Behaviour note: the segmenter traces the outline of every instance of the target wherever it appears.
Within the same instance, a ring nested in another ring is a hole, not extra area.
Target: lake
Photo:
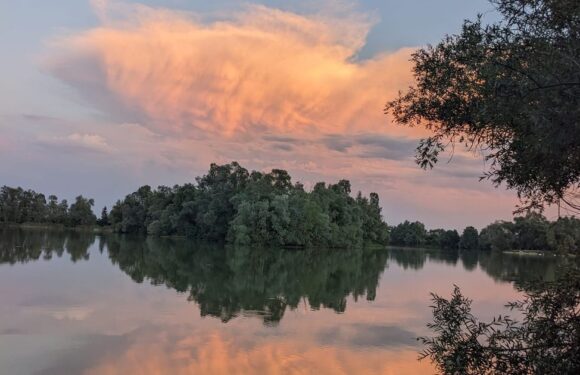
[[[430,291],[449,296],[455,283],[474,301],[474,312],[485,319],[506,311],[502,305],[519,297],[515,284],[537,277],[553,278],[559,258],[488,253],[466,253],[411,249],[296,250],[233,248],[179,239],[103,236],[83,233],[0,228],[0,375],[125,374],[432,374],[434,370],[428,361],[417,361],[419,346],[416,337],[430,333],[424,326],[430,319]]]

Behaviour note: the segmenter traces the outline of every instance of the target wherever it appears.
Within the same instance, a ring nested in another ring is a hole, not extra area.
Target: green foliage
[[[477,229],[471,226],[469,226],[464,229],[460,239],[459,246],[461,250],[477,250],[479,247],[479,237]]]
[[[424,224],[417,221],[413,222],[406,221],[392,228],[390,235],[391,244],[398,246],[410,246],[419,247],[425,244],[426,240],[427,234]]]
[[[49,260],[55,257],[61,258],[66,254],[70,255],[70,260],[74,262],[81,261],[89,259],[89,248],[95,241],[95,235],[91,233],[83,233],[61,230],[44,231],[38,230],[25,230],[18,228],[10,228],[0,227],[0,264],[7,264],[26,263],[38,260]]]
[[[16,188],[12,188],[4,185],[0,190],[0,221],[8,223],[41,223],[47,221],[47,206],[45,196],[32,190],[24,190],[20,187]]]
[[[382,219],[378,194],[372,193],[368,199],[359,194],[356,199],[350,196],[350,182],[344,179],[333,185],[318,183],[311,192],[305,192],[301,184],[292,184],[290,175],[285,170],[275,169],[268,173],[254,171],[250,173],[236,162],[223,165],[212,164],[208,173],[196,179],[196,185],[188,184],[171,188],[161,187],[154,191],[146,185],[115,204],[108,218],[116,231],[123,233],[147,233],[153,235],[182,235],[198,239],[229,242],[241,245],[253,244],[283,246],[300,246],[354,247],[367,243],[387,244],[389,239],[387,226]]]
[[[513,233],[515,237],[516,249],[548,249],[547,237],[550,225],[546,218],[539,214],[531,212],[524,217],[518,217],[514,218]]]
[[[539,213],[531,212],[523,216],[515,217],[512,222],[504,221],[497,221],[487,226],[478,234],[477,229],[471,226],[466,227],[460,237],[456,230],[432,229],[427,231],[423,223],[406,221],[390,229],[390,244],[394,246],[413,247],[421,247],[468,251],[480,249],[486,251],[531,250],[557,252],[563,254],[580,254],[580,219],[573,217],[565,217],[551,222]]]
[[[580,219],[569,217],[563,217],[565,218],[560,218],[556,221],[552,223],[549,231],[547,241],[550,248],[560,253],[567,253],[580,254]]]
[[[92,208],[94,205],[94,200],[85,198],[81,195],[76,197],[75,202],[70,206],[68,214],[68,219],[69,225],[73,226],[86,225],[94,225],[97,219],[95,215],[92,210]]]
[[[66,200],[62,200],[59,204],[58,199],[55,195],[50,195],[49,200],[47,206],[47,216],[46,218],[47,222],[54,224],[64,224],[68,222],[67,218],[68,212],[68,203]]]
[[[514,248],[513,223],[502,221],[497,221],[482,229],[479,239],[480,249],[487,250],[499,251],[510,250]]]
[[[253,313],[269,325],[276,324],[282,319],[287,310],[294,310],[306,302],[311,309],[329,308],[337,312],[345,312],[348,298],[374,300],[380,276],[386,265],[387,252],[379,249],[362,248],[333,251],[326,249],[297,249],[286,250],[237,246],[224,247],[206,242],[194,242],[177,238],[167,238],[123,236],[107,236],[105,240],[112,262],[116,264],[136,282],[148,281],[155,285],[163,285],[185,294],[189,301],[195,301],[199,306],[201,315],[219,317],[223,322],[228,321],[245,312]]]
[[[92,211],[94,201],[81,196],[77,197],[74,203],[69,207],[66,200],[59,201],[55,195],[50,195],[47,202],[44,194],[38,193],[32,190],[23,190],[21,187],[15,188],[4,186],[0,189],[0,223],[13,223],[17,224],[30,223],[57,224],[69,226],[88,225],[95,224],[96,218]]]
[[[479,245],[481,249],[486,250],[500,251],[509,250],[530,250],[555,251],[561,253],[578,254],[580,249],[580,219],[569,217],[560,218],[553,222],[549,222],[546,218],[539,214],[535,213],[530,213],[525,216],[517,217],[511,222],[499,221],[489,225],[482,230],[479,237]]]
[[[109,218],[108,214],[107,207],[104,207],[101,212],[101,216],[100,217],[97,221],[97,224],[100,226],[107,226],[111,223],[109,223]]]
[[[424,224],[418,221],[414,222],[406,221],[391,228],[390,235],[390,243],[395,246],[416,247],[429,247],[433,248],[457,250],[460,239],[460,237],[456,230],[434,229],[427,231]]]
[[[550,282],[544,281],[528,284],[520,291],[526,294],[522,301],[509,303],[507,306],[522,316],[520,322],[507,316],[498,316],[489,323],[480,322],[471,312],[471,300],[463,296],[457,286],[454,290],[451,299],[447,300],[432,293],[434,322],[427,324],[436,336],[420,338],[427,348],[421,353],[421,358],[430,358],[443,374],[555,374],[576,374],[580,372],[580,272],[575,268],[570,268],[559,279]]]
[[[444,231],[443,235],[440,241],[440,247],[443,249],[450,249],[457,250],[459,245],[460,240],[460,236],[457,231],[458,230],[447,230],[445,231]]]
[[[580,3],[576,0],[491,0],[503,18],[501,22],[489,25],[482,22],[481,17],[474,21],[465,21],[461,34],[447,37],[437,45],[418,50],[412,56],[416,84],[397,99],[387,104],[386,111],[392,113],[397,122],[409,126],[424,125],[433,132],[432,136],[422,141],[417,148],[417,163],[426,168],[437,162],[438,155],[447,145],[464,144],[469,150],[481,150],[492,166],[486,176],[497,185],[504,183],[517,191],[527,207],[541,207],[543,203],[565,202],[579,210],[580,205],[571,201],[566,192],[580,187],[580,28]]]
[[[457,250],[459,245],[460,237],[457,231],[455,230],[433,229],[428,231],[425,241],[425,246],[430,247],[436,248],[445,249]]]

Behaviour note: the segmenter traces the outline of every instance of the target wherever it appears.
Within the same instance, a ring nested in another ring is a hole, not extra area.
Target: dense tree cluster
[[[93,199],[88,199],[82,196],[76,197],[75,202],[69,206],[66,200],[59,201],[55,195],[50,195],[47,200],[44,194],[38,193],[32,190],[25,190],[19,187],[15,188],[4,186],[0,188],[0,223],[40,223],[59,224],[68,226],[91,225],[96,223],[96,217],[92,210],[94,203]]]
[[[397,246],[426,247],[449,249],[457,249],[461,238],[457,231],[455,230],[434,229],[427,231],[424,224],[418,221],[414,222],[405,221],[405,222],[391,228],[390,236],[392,245]]]
[[[433,229],[428,231],[422,222],[411,222],[407,221],[390,228],[390,244],[394,246],[436,248],[468,251],[473,250],[497,251],[516,250],[528,250],[551,251],[561,253],[576,254],[580,253],[580,219],[573,217],[562,217],[554,221],[549,221],[539,213],[532,212],[522,216],[516,216],[512,222],[504,221],[497,221],[487,226],[478,234],[478,230],[471,226],[466,227],[461,235],[455,230]]]
[[[388,244],[388,227],[382,220],[378,194],[372,193],[368,199],[359,193],[355,198],[351,196],[350,181],[342,180],[335,184],[317,183],[311,191],[307,192],[300,183],[292,183],[290,175],[285,170],[275,169],[268,173],[254,171],[250,172],[235,162],[223,165],[212,164],[208,173],[196,179],[196,184],[177,185],[172,188],[161,186],[157,190],[145,185],[115,204],[108,217],[115,231],[123,233],[146,233],[156,235],[183,235],[193,238],[216,241],[227,241],[238,245],[253,244],[284,246],[308,246],[349,247],[367,243]]]
[[[479,235],[477,229],[471,226],[467,226],[464,230],[461,236],[459,244],[459,248],[462,250],[477,250],[479,247]]]
[[[564,217],[552,222],[548,221],[544,216],[536,213],[531,213],[525,216],[515,218],[513,222],[502,221],[498,221],[487,226],[481,231],[479,239],[480,248],[484,250],[495,250],[499,251],[510,250],[548,250],[555,251],[559,253],[569,253],[578,254],[580,251],[580,219],[572,217]]]

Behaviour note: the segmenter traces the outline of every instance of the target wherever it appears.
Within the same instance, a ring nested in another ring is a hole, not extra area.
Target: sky
[[[469,224],[480,228],[497,219],[510,219],[517,201],[514,193],[478,180],[487,167],[481,157],[457,148],[453,155],[445,155],[435,170],[423,171],[414,164],[414,150],[420,138],[429,135],[424,129],[399,127],[383,111],[385,103],[413,83],[410,53],[459,30],[463,20],[483,13],[488,21],[496,17],[489,2],[482,0],[255,1],[148,0],[139,2],[107,0],[8,0],[0,3],[0,44],[3,50],[0,66],[0,185],[20,186],[71,200],[78,194],[95,198],[97,212],[145,184],[156,186],[189,182],[209,169],[209,164],[236,161],[251,170],[285,169],[308,188],[318,181],[334,182],[349,178],[355,191],[379,193],[385,221],[393,225],[405,220],[420,220],[430,228],[463,228]]]

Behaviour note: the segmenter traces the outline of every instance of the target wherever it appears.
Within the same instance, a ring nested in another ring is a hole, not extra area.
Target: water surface
[[[553,278],[557,258],[400,249],[325,250],[293,250],[232,248],[177,239],[142,238],[0,228],[0,374],[22,375],[105,374],[430,374],[434,371],[427,361],[417,362],[418,344],[415,337],[428,334],[424,324],[430,320],[430,291],[449,296],[453,284],[460,286],[465,294],[474,299],[475,313],[486,319],[503,311],[503,304],[520,296],[513,285],[535,277]]]

